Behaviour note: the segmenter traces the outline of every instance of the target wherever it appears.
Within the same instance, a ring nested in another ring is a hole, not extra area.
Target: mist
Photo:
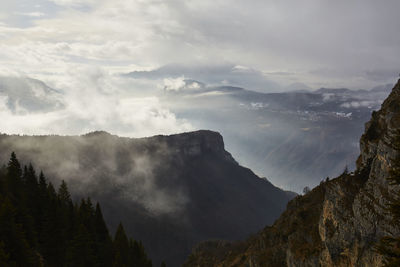
[[[54,136],[1,136],[1,148],[3,152],[1,156],[1,162],[7,162],[7,157],[14,151],[25,164],[31,163],[40,167],[47,177],[58,187],[62,180],[66,181],[70,186],[76,197],[88,195],[94,197],[115,194],[114,198],[120,198],[130,203],[136,203],[155,216],[166,214],[173,215],[183,211],[188,200],[187,194],[183,188],[169,186],[174,180],[174,172],[169,170],[168,181],[160,180],[160,174],[170,168],[172,157],[178,157],[173,154],[173,150],[165,143],[156,139],[150,140],[137,140],[126,138],[121,139],[104,132],[96,132],[81,137],[77,136],[66,137]]]
[[[347,165],[351,170],[359,153],[358,140],[372,111],[378,109],[381,103],[391,89],[391,84],[360,90],[338,89],[301,90],[278,93],[264,93],[224,84],[208,83],[173,73],[147,72],[125,75],[113,75],[99,69],[85,69],[77,76],[53,89],[41,81],[19,76],[0,76],[0,116],[3,122],[1,131],[8,134],[59,135],[80,135],[99,130],[126,137],[141,137],[161,134],[171,134],[202,129],[209,129],[217,131],[223,135],[227,148],[239,163],[252,169],[261,177],[265,177],[281,188],[299,192],[306,186],[314,186],[327,177],[338,175]],[[149,186],[146,181],[142,186],[144,191],[151,189],[151,175],[149,175]],[[153,163],[143,159],[143,165],[149,165],[147,173],[151,174],[150,168]],[[76,160],[67,164],[75,167],[80,163]],[[165,193],[161,192],[159,197],[161,202]]]

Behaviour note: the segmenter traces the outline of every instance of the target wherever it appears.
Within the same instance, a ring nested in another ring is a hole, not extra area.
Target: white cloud
[[[96,2],[100,2],[102,0],[49,0],[49,1],[54,3],[58,5],[65,6],[76,7],[83,6],[87,6],[95,4]]]
[[[45,14],[41,12],[15,12],[16,15],[19,15],[31,17],[43,17]]]
[[[12,134],[81,134],[96,130],[103,130],[124,136],[139,137],[161,134],[170,134],[193,130],[192,126],[186,121],[177,117],[154,96],[136,94],[134,89],[129,94],[127,88],[135,85],[124,83],[125,79],[111,74],[100,68],[77,68],[66,73],[66,78],[57,77],[54,82],[62,93],[61,95],[53,96],[51,91],[47,91],[45,98],[47,102],[43,103],[53,108],[44,108],[34,111],[29,110],[18,103],[36,103],[41,104],[38,99],[43,99],[43,88],[38,88],[45,85],[37,82],[29,82],[30,80],[23,77],[6,78],[0,76],[0,86],[4,86],[0,93],[0,120],[3,122],[0,131]],[[12,95],[14,105],[10,108],[8,95]],[[21,92],[11,94],[16,85]],[[58,103],[47,103],[52,100]],[[62,100],[62,105],[58,104]]]
[[[163,81],[163,88],[168,91],[178,91],[182,90],[185,86],[186,85],[184,76],[176,78],[165,78]]]
[[[333,93],[324,93],[323,95],[322,93],[323,100],[324,102],[328,102],[329,101],[334,100],[335,96],[335,94]]]
[[[55,70],[61,72],[66,65],[99,65],[104,68],[117,68],[129,72],[132,64],[141,68],[162,66],[169,63],[208,64],[237,63],[235,70],[240,72],[257,69],[267,73],[286,72],[291,74],[284,77],[267,75],[270,79],[285,83],[304,82],[315,87],[323,86],[370,87],[393,78],[387,72],[391,73],[398,68],[399,62],[395,55],[400,46],[397,30],[400,25],[396,12],[400,6],[398,1],[390,0],[380,3],[370,0],[364,1],[362,5],[354,1],[340,1],[321,3],[315,0],[307,0],[300,3],[289,1],[240,1],[202,1],[84,0],[34,0],[23,7],[10,0],[4,0],[0,5],[4,13],[0,18],[3,23],[0,27],[1,48],[0,63],[32,76],[37,74],[40,65],[48,72]],[[371,73],[381,73],[380,69],[386,72],[379,75],[386,80],[371,79]],[[12,12],[31,16],[28,22],[25,18],[13,17]]]
[[[363,107],[374,108],[380,105],[381,101],[377,100],[375,101],[356,101],[346,102],[341,105],[341,107],[348,108],[358,108]]]

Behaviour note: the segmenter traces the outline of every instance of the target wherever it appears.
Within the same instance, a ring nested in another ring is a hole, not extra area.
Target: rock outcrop
[[[150,138],[155,139],[159,142],[164,142],[168,144],[169,148],[182,155],[191,157],[209,153],[216,155],[221,158],[225,159],[233,163],[237,163],[233,158],[230,153],[225,150],[223,138],[220,133],[212,131],[206,130],[198,130],[200,131],[164,136],[161,135]]]
[[[357,162],[357,170],[353,173],[345,173],[334,179],[325,181],[304,196],[298,196],[289,203],[286,210],[274,224],[245,241],[238,243],[208,242],[198,246],[186,262],[186,266],[247,266],[251,267],[268,266],[324,266],[328,267],[345,266],[381,266],[383,258],[375,251],[375,244],[383,236],[389,233],[394,234],[400,234],[400,226],[392,224],[392,219],[386,208],[389,200],[397,188],[389,184],[387,179],[393,160],[400,152],[393,145],[400,132],[400,79],[389,96],[384,102],[380,110],[372,114],[372,119],[366,124],[365,131],[360,140],[361,153]]]

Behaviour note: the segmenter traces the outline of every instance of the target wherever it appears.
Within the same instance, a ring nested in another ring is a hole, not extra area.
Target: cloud
[[[228,85],[241,86],[253,90],[266,92],[267,91],[277,91],[281,89],[279,85],[271,81],[261,72],[248,67],[230,64],[210,65],[205,65],[201,64],[197,65],[189,64],[169,64],[153,70],[138,71],[134,71],[127,74],[125,76],[137,79],[158,80],[162,80],[168,91],[170,87],[180,91],[184,86],[187,90],[191,87],[195,88],[197,85],[201,87],[200,82],[185,84],[184,80],[193,80],[202,82],[214,86]]]
[[[19,15],[31,17],[41,17],[45,15],[44,13],[40,12],[17,12],[14,14]]]
[[[399,62],[396,56],[400,46],[400,38],[397,33],[400,23],[396,18],[400,3],[395,0],[389,0],[382,4],[372,0],[364,1],[362,5],[356,1],[321,2],[316,0],[308,0],[297,3],[290,1],[253,1],[250,5],[248,1],[238,0],[234,2],[223,0],[185,1],[99,0],[33,0],[19,6],[16,1],[6,0],[0,4],[0,36],[1,40],[0,59],[1,65],[24,73],[32,77],[47,80],[54,72],[61,73],[66,69],[81,65],[99,66],[108,70],[132,71],[132,64],[140,69],[167,66],[171,64],[212,66],[216,70],[218,66],[232,65],[231,74],[227,80],[230,84],[260,90],[267,88],[283,89],[268,82],[282,83],[283,88],[289,84],[302,82],[312,87],[336,87],[369,88],[383,82],[393,82],[393,71],[399,68]],[[220,82],[225,79],[211,72],[202,72],[212,80]],[[196,79],[182,72],[177,75]],[[387,70],[384,75],[375,76],[382,70]]]
[[[333,93],[323,93],[322,96],[322,100],[325,102],[327,102],[335,99],[336,95]]]
[[[164,86],[163,86],[165,90],[170,91],[178,91],[182,90],[185,86],[186,85],[184,77],[182,76],[183,77],[175,78],[167,78],[163,79]]]
[[[75,197],[82,195],[89,195],[94,197],[103,194],[112,194],[114,198],[121,198],[131,204],[143,206],[152,215],[175,215],[183,211],[189,200],[188,192],[184,187],[176,184],[174,179],[178,178],[176,163],[184,164],[178,160],[179,156],[175,148],[170,148],[164,140],[158,138],[144,139],[136,141],[117,137],[103,133],[93,133],[81,137],[61,138],[53,136],[34,137],[30,136],[17,137],[13,136],[3,136],[1,144],[5,152],[0,157],[5,162],[8,152],[15,151],[24,163],[31,162],[40,167],[56,186],[63,180],[67,181],[75,193]],[[0,97],[0,114],[2,110],[2,97]],[[167,184],[165,180],[165,173],[169,174]]]
[[[381,103],[381,101],[353,101],[349,102],[346,102],[342,104],[341,103],[341,107],[348,108],[358,108],[363,107],[374,108],[380,105]]]
[[[394,77],[398,76],[400,72],[400,68],[395,68],[397,69],[381,69],[369,70],[365,71],[365,74],[366,78],[372,81],[380,82],[384,82],[394,78]]]
[[[58,92],[39,81],[23,77],[0,77],[0,95],[1,99],[0,118],[3,122],[0,131],[5,133],[44,134],[81,134],[96,130],[104,130],[124,136],[140,137],[158,134],[169,134],[192,130],[190,123],[177,117],[154,96],[141,96],[134,93],[127,94],[126,86],[133,86],[129,84],[124,84],[121,77],[111,75],[102,69],[94,68],[82,69],[71,70],[68,79],[57,79]]]

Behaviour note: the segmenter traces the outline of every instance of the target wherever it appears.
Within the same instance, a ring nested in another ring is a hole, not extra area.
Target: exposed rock
[[[160,136],[152,137],[150,138],[155,139],[159,142],[166,142],[171,149],[178,153],[180,153],[184,156],[198,156],[202,154],[211,153],[237,164],[229,152],[226,151],[224,147],[223,137],[217,132],[210,131],[206,130],[201,130],[199,131],[179,134],[167,136]]]
[[[382,257],[375,252],[374,246],[381,237],[389,233],[400,234],[400,226],[391,224],[392,219],[385,209],[389,199],[397,188],[388,184],[389,169],[395,156],[399,153],[392,145],[400,129],[400,79],[389,96],[383,103],[380,111],[373,113],[372,118],[366,125],[365,132],[360,141],[361,154],[357,162],[357,170],[351,174],[344,173],[340,176],[330,181],[323,182],[306,195],[297,197],[289,203],[286,210],[272,227],[268,227],[253,237],[242,243],[225,244],[222,248],[194,250],[192,256],[186,261],[186,266],[322,266],[330,267],[343,266],[382,266]]]

